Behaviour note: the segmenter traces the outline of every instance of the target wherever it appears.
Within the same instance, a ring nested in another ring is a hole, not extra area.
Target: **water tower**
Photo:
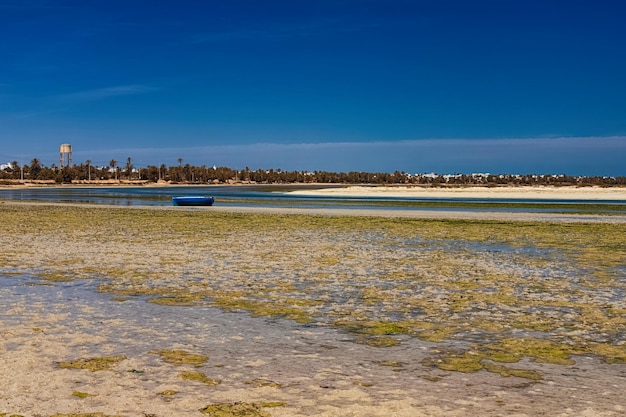
[[[65,166],[71,166],[72,164],[72,146],[69,144],[61,144],[60,147],[60,168],[63,168]]]

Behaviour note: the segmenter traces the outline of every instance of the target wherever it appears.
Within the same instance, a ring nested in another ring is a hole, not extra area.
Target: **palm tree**
[[[114,170],[115,180],[117,180],[117,172],[116,168],[117,164],[117,161],[112,159],[109,164],[110,167]]]
[[[38,176],[42,168],[40,160],[37,158],[33,158],[31,162],[29,172],[30,170],[30,176],[31,180],[33,179],[37,179]]]
[[[131,157],[128,157],[127,159],[126,168],[128,180],[130,180],[131,172],[132,168],[131,161]]]
[[[20,178],[16,175],[19,171],[20,166],[18,162],[14,160],[15,161],[10,162],[11,176],[13,179],[17,179]]]

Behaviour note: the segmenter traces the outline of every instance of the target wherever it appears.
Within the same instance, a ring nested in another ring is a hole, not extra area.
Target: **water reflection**
[[[0,199],[50,201],[117,205],[124,206],[170,206],[172,196],[191,195],[212,195],[220,206],[253,207],[324,208],[384,209],[421,210],[489,211],[512,212],[586,212],[616,214],[624,214],[626,210],[626,200],[609,201],[514,199],[440,198],[375,196],[371,197],[334,197],[293,195],[289,191],[315,188],[320,189],[319,185],[312,186],[302,185],[273,185],[257,186],[191,186],[157,187],[69,187],[14,189],[0,190]],[[326,187],[339,187],[337,184]]]

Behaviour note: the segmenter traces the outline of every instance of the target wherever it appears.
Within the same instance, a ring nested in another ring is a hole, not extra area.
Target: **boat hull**
[[[172,204],[175,206],[212,206],[214,202],[214,198],[209,196],[182,196],[178,197],[172,197]]]

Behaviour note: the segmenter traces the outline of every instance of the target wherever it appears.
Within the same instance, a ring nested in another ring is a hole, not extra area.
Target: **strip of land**
[[[346,197],[403,197],[426,198],[452,198],[501,199],[535,199],[558,200],[626,200],[626,187],[576,187],[572,186],[562,187],[547,186],[543,187],[530,186],[526,187],[513,186],[491,187],[431,187],[409,186],[348,186],[337,188],[323,188],[311,190],[303,190],[293,191],[292,194],[299,195]]]
[[[112,210],[124,208],[147,210],[208,211],[224,213],[259,214],[298,215],[339,216],[362,217],[384,217],[414,219],[470,220],[483,221],[487,220],[517,222],[544,222],[567,223],[612,223],[617,224],[626,223],[626,215],[601,215],[523,212],[474,211],[440,210],[386,209],[322,208],[251,207],[224,206],[200,207],[145,206],[128,206],[38,201],[0,200],[0,205],[13,206],[54,206],[104,208]]]
[[[409,186],[400,185],[390,186],[367,185],[353,186],[343,186],[324,184],[319,184],[319,188],[315,188],[315,184],[305,184],[304,189],[291,191],[293,195],[364,197],[396,197],[441,198],[518,199],[579,200],[626,200],[626,187],[616,186],[607,187],[593,186],[580,187],[576,186],[449,186],[444,187],[415,185]],[[93,186],[98,187],[109,187],[122,186],[126,188],[135,187],[158,186],[163,188],[188,186],[191,184],[133,184],[107,181],[98,183],[65,185],[30,183],[10,185],[0,185],[0,189],[39,188],[63,188]],[[249,186],[254,186],[254,184],[234,184],[230,186],[242,185]],[[266,185],[257,184],[262,188]],[[224,185],[214,185],[219,188]],[[292,186],[297,187],[297,183]]]

